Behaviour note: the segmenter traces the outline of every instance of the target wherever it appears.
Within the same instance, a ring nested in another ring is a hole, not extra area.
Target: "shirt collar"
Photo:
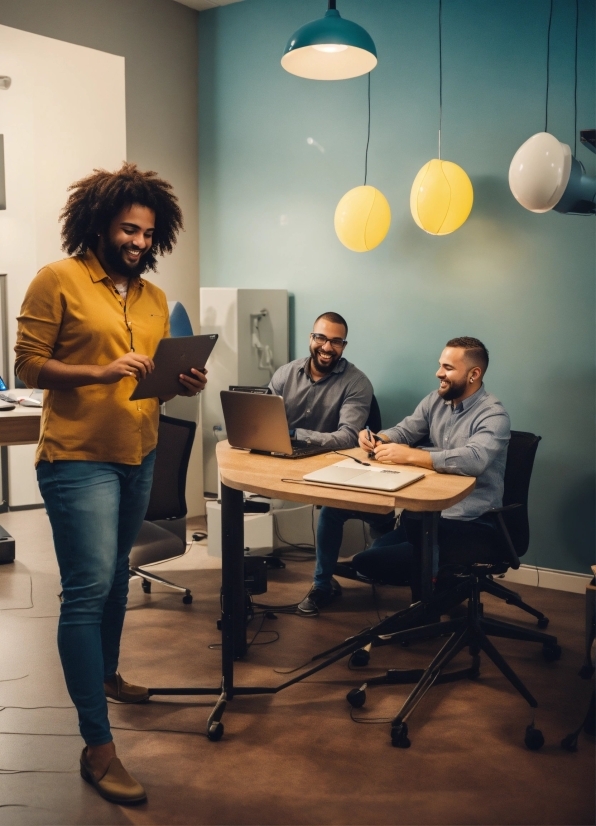
[[[86,266],[93,282],[103,281],[107,279],[111,280],[104,270],[94,252],[90,248],[82,255],[78,257]],[[140,276],[138,279],[132,279],[131,284],[135,280],[141,287],[146,284]]]
[[[334,367],[332,371],[321,379],[318,381],[323,381],[328,375],[335,374],[343,373],[345,370],[348,364],[347,360],[345,358],[341,357]],[[312,381],[309,370],[310,356],[305,359],[303,363],[300,367],[298,372],[304,373]]]
[[[461,413],[468,411],[473,406],[482,398],[486,396],[487,392],[483,384],[482,384],[478,390],[473,394],[465,399],[452,409],[454,412]],[[448,401],[445,404],[449,405],[452,403]]]

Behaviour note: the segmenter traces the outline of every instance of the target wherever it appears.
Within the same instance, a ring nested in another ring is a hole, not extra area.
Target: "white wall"
[[[122,57],[0,25],[0,74],[12,77],[11,89],[0,92],[0,133],[4,134],[5,150],[7,210],[0,212],[0,272],[7,272],[8,312],[8,340],[12,344],[16,337],[16,320],[27,286],[41,266],[64,257],[61,247],[58,217],[67,197],[67,186],[99,167],[116,170],[126,158],[125,94],[125,61]],[[33,474],[34,446],[9,448],[10,488],[10,506],[17,506],[41,502]],[[10,375],[3,378],[13,387],[14,352],[9,350]]]

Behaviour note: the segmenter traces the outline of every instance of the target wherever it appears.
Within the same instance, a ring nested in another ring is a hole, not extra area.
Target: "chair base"
[[[391,740],[394,747],[406,748],[410,746],[406,721],[430,688],[435,684],[450,682],[465,678],[474,679],[480,675],[480,655],[483,651],[532,708],[537,708],[537,701],[487,637],[492,636],[542,643],[544,656],[549,662],[560,658],[561,652],[556,637],[533,630],[520,628],[512,624],[482,617],[480,598],[480,582],[474,576],[461,578],[457,590],[460,596],[467,580],[467,593],[468,607],[466,616],[395,632],[378,637],[372,642],[373,646],[395,643],[407,644],[413,641],[447,636],[448,638],[426,669],[391,669],[384,674],[367,680],[360,689],[354,689],[347,695],[348,703],[357,708],[364,706],[366,688],[371,685],[417,683],[391,723]],[[446,667],[464,648],[468,648],[472,661],[470,667],[456,671],[445,671]],[[351,665],[366,664],[370,646],[353,654]],[[361,653],[360,663],[353,658]]]
[[[150,594],[152,582],[164,585],[178,591],[182,592],[184,595],[182,599],[183,603],[187,605],[192,604],[193,600],[192,594],[190,590],[169,581],[157,575],[148,572],[141,568],[135,568],[131,567],[129,570],[129,577],[138,576],[142,581],[141,583],[144,593]]]
[[[514,605],[537,619],[538,628],[545,629],[548,625],[550,619],[542,613],[523,601],[518,593],[508,588],[488,577],[483,577],[479,579],[479,591],[489,593],[498,598],[503,600],[508,604]]]

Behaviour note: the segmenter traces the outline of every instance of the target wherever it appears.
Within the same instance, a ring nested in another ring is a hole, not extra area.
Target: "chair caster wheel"
[[[188,605],[192,604],[193,600],[192,594],[185,594],[182,598],[182,602],[186,605]]]
[[[537,621],[537,625],[539,629],[545,629],[548,627],[549,623],[549,618],[547,617],[542,617]]]
[[[544,659],[548,662],[553,662],[558,660],[561,658],[562,652],[561,646],[557,644],[553,645],[549,645],[545,644],[543,647],[543,655]]]
[[[367,665],[370,660],[370,653],[365,649],[359,649],[352,654],[349,661],[349,665],[356,667],[363,667]]]
[[[147,594],[151,594],[151,588],[152,584],[151,582],[146,580],[142,580],[141,584],[143,592]]]
[[[541,731],[535,728],[533,723],[527,726],[524,741],[525,744],[528,749],[533,751],[538,750],[544,745],[544,737]]]
[[[207,734],[208,739],[213,742],[219,741],[222,737],[224,733],[224,724],[218,721],[212,723],[209,727]]]
[[[408,728],[406,723],[401,723],[396,726],[392,726],[391,733],[391,738],[392,746],[405,749],[411,747],[411,742],[407,736],[408,732]]]
[[[366,701],[366,693],[365,689],[362,688],[358,689],[354,689],[350,690],[346,696],[348,703],[354,708],[362,708]]]

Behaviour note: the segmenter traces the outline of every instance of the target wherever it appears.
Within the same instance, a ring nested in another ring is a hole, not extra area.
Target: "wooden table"
[[[422,514],[422,602],[428,601],[431,595],[433,569],[438,561],[437,524],[440,512],[465,498],[475,487],[475,478],[443,474],[424,469],[425,478],[394,493],[371,492],[302,483],[304,474],[340,461],[336,454],[330,453],[295,460],[256,454],[231,448],[226,440],[218,443],[216,452],[221,480],[222,556],[222,688],[172,688],[148,689],[151,695],[220,695],[207,724],[207,732],[210,739],[219,740],[223,733],[221,719],[227,701],[237,694],[274,694],[318,671],[345,655],[342,650],[312,668],[276,687],[234,687],[234,661],[244,656],[247,650],[245,612],[243,490],[270,497],[346,509],[385,514],[399,507]],[[341,452],[365,460],[366,456],[360,448]]]
[[[246,635],[244,619],[243,526],[242,490],[269,497],[381,514],[389,513],[397,507],[422,514],[422,564],[421,599],[428,602],[432,591],[432,579],[438,565],[437,523],[440,512],[464,499],[476,486],[473,478],[420,469],[425,475],[424,479],[393,493],[358,491],[321,485],[304,484],[302,478],[304,474],[341,461],[336,453],[327,453],[301,459],[287,459],[257,454],[231,448],[227,441],[218,442],[216,453],[222,485],[222,592],[225,604],[222,613],[222,626],[225,626],[226,608],[231,611],[233,634],[233,658],[238,659],[246,654]],[[341,452],[376,465],[360,447]],[[411,467],[395,465],[396,470],[412,471]]]

